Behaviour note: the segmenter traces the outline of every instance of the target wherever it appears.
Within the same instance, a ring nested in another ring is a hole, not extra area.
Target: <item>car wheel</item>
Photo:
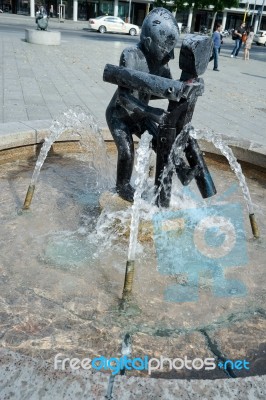
[[[132,28],[131,28],[129,32],[129,33],[131,36],[135,36],[137,32],[136,33],[136,29]]]
[[[106,32],[106,27],[104,26],[100,26],[99,28],[99,32],[103,34],[104,33]]]

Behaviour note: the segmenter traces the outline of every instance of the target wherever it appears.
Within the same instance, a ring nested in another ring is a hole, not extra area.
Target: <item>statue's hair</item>
[[[149,37],[156,41],[162,36],[166,36],[169,34],[178,38],[179,34],[179,29],[176,20],[171,12],[164,8],[160,7],[154,9],[148,14],[144,20],[142,25],[140,38],[141,42],[146,38]]]

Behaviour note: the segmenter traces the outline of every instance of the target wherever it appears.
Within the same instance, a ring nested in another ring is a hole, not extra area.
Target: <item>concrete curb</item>
[[[0,152],[14,148],[28,146],[33,146],[42,142],[49,134],[49,129],[51,125],[51,120],[35,120],[33,121],[27,121],[4,123],[0,124]],[[233,138],[223,135],[221,135],[224,141],[231,147],[236,158],[241,161],[247,162],[261,168],[266,168],[266,147],[251,141]],[[201,151],[219,155],[221,154],[219,150],[215,148],[213,144],[206,141],[200,138],[199,143],[202,150]],[[59,137],[58,142],[77,141],[77,138],[66,132]],[[102,135],[105,141],[114,141],[107,127],[100,127]],[[138,139],[139,138],[135,138],[137,143]]]

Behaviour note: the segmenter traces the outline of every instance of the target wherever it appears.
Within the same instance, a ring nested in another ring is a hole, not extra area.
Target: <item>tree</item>
[[[191,8],[194,3],[194,5],[195,10],[202,9],[210,7],[208,6],[213,6],[213,10],[217,12],[219,11],[223,11],[224,8],[228,8],[237,7],[239,2],[239,0],[174,0],[175,8],[176,6],[177,11],[181,11],[187,8]]]
[[[173,9],[179,12],[186,10],[188,10],[193,7],[193,21],[195,21],[196,14],[199,9],[207,9],[211,6],[213,7],[212,10],[214,12],[214,16],[212,26],[212,30],[214,25],[217,12],[222,11],[226,8],[238,7],[239,0],[173,0],[173,7],[169,8],[169,3],[164,0],[156,0],[154,3],[156,7],[164,7],[169,9]],[[192,21],[192,28],[194,24]]]
[[[214,13],[212,22],[211,27],[211,32],[212,34],[213,30],[217,14],[217,12],[222,11],[226,8],[237,7],[239,3],[239,1],[237,0],[216,0],[218,1],[214,1],[212,5],[214,6],[213,11]]]

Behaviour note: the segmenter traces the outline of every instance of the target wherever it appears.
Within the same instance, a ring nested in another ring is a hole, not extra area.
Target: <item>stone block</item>
[[[25,38],[26,42],[33,44],[44,45],[60,45],[61,43],[61,32],[55,31],[42,31],[30,29],[26,29],[25,32]]]

